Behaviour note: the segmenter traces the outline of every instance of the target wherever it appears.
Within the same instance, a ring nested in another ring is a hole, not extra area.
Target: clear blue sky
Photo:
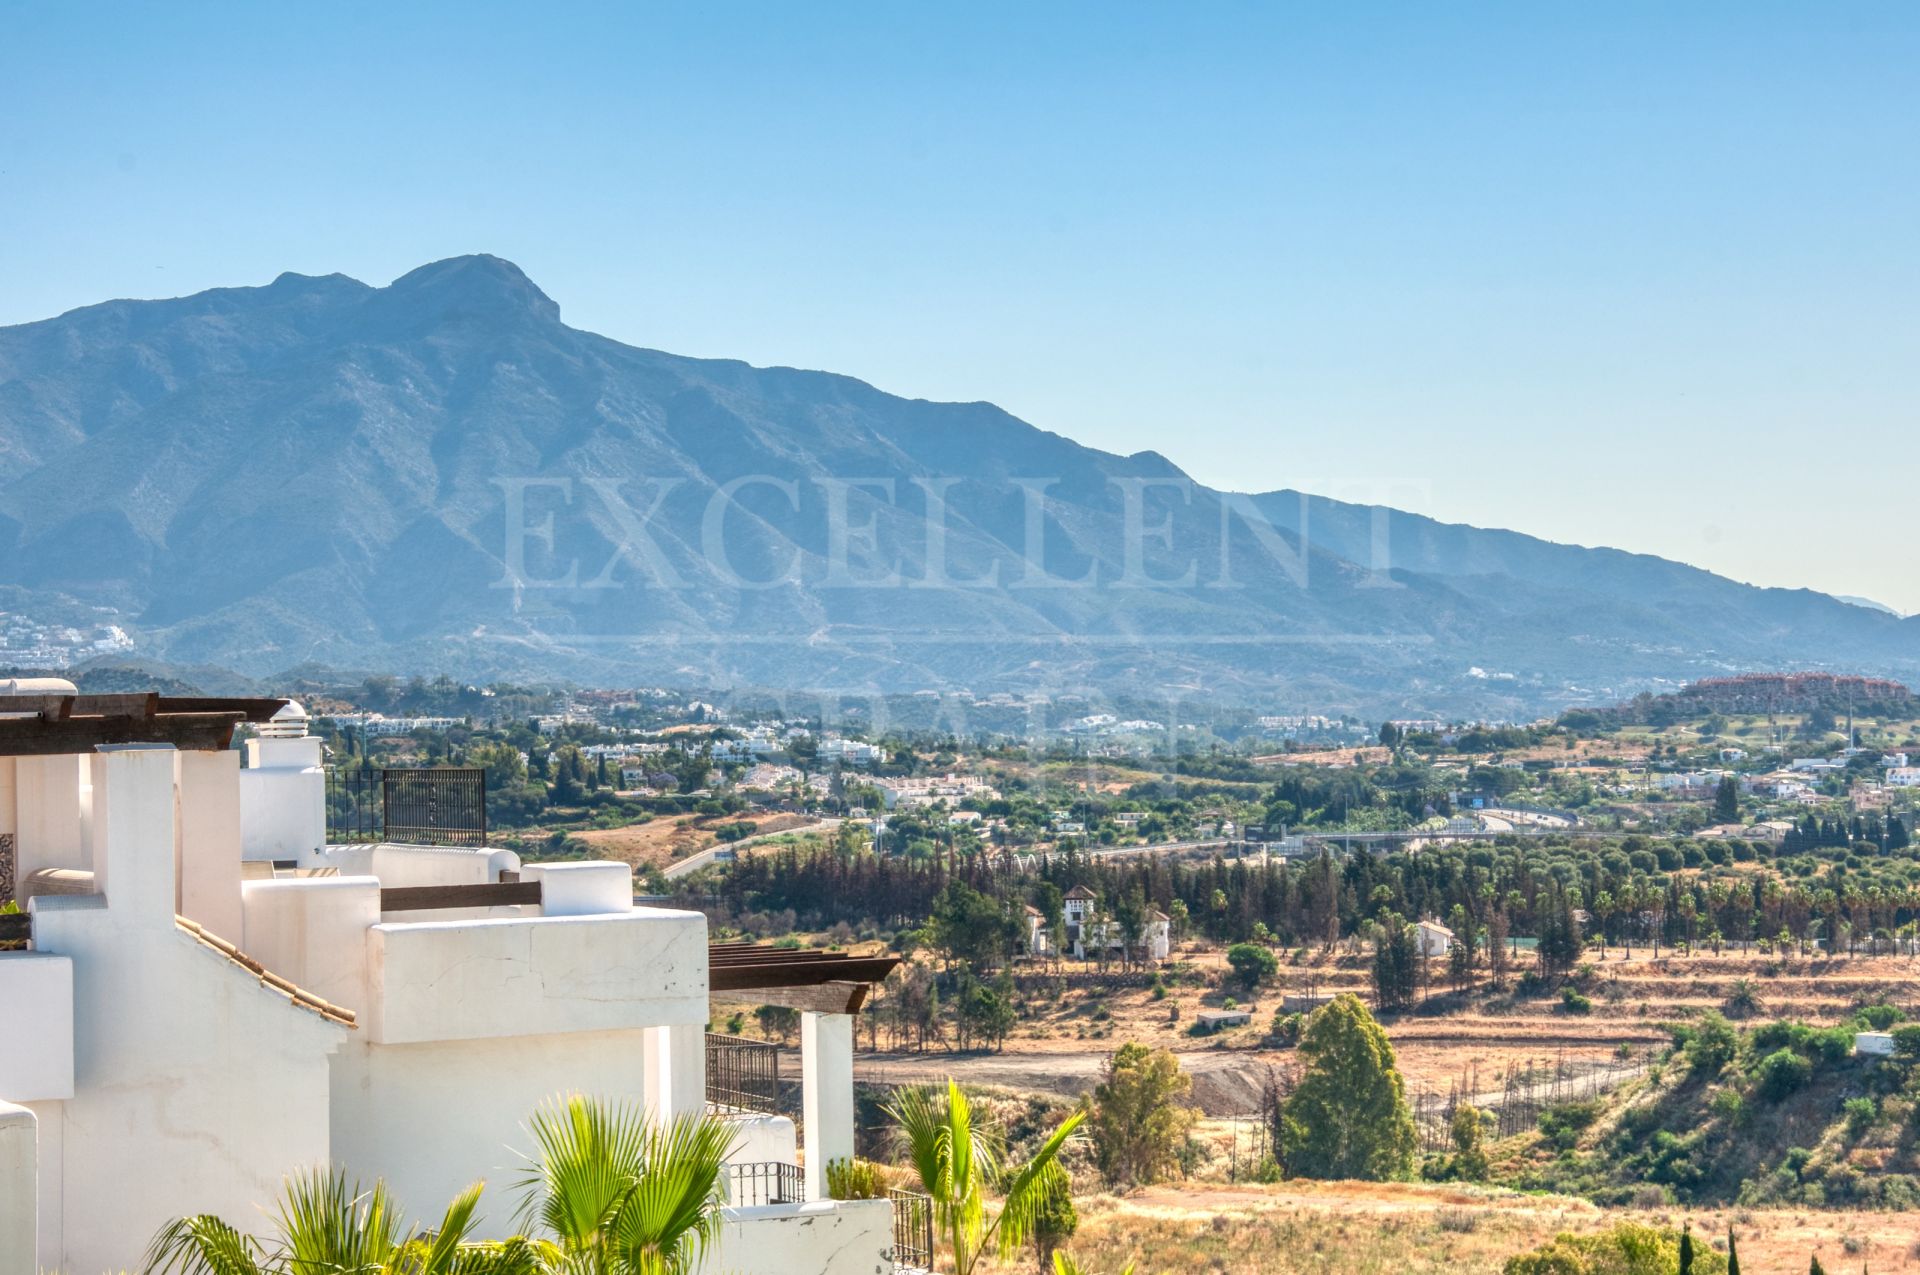
[[[992,400],[1042,426],[1112,450],[1159,449],[1203,481],[1240,490],[1294,486],[1567,540],[1657,552],[1761,583],[1820,587],[1920,610],[1914,549],[1920,319],[1920,8],[1910,4],[1115,5],[921,6],[198,5],[14,5],[0,34],[0,324],[25,321],[112,296],[158,296],[335,270],[380,284],[427,260],[482,250],[518,261],[576,325],[658,349],[843,371],[912,397]]]

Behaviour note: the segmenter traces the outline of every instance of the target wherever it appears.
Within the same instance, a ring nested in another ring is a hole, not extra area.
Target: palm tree
[[[522,1202],[516,1220],[522,1226],[535,1225],[548,1233],[568,1275],[684,1275],[698,1264],[718,1235],[724,1164],[737,1136],[723,1121],[685,1114],[662,1126],[633,1108],[574,1095],[536,1110],[529,1126],[539,1149],[521,1179]]]
[[[436,1230],[402,1229],[402,1213],[381,1181],[366,1191],[339,1170],[314,1169],[288,1177],[273,1221],[274,1239],[266,1244],[211,1214],[179,1219],[162,1228],[148,1249],[142,1269],[147,1275],[537,1275],[543,1268],[537,1247],[520,1238],[485,1244],[467,1243],[482,1188],[477,1182],[455,1199]]]
[[[1005,1254],[1026,1241],[1042,1208],[1071,1186],[1057,1157],[1086,1115],[1078,1111],[1064,1121],[1028,1161],[1016,1168],[1004,1164],[1004,1148],[989,1130],[974,1125],[969,1102],[956,1082],[949,1080],[944,1102],[928,1089],[907,1089],[886,1111],[896,1122],[909,1159],[933,1205],[935,1225],[952,1251],[954,1275],[971,1275],[991,1246]],[[998,1216],[988,1221],[987,1194],[990,1183],[1006,1181]]]
[[[1056,1252],[1053,1256],[1054,1275],[1095,1275],[1078,1264],[1075,1259],[1063,1252]],[[1135,1267],[1130,1263],[1119,1275],[1133,1275]]]

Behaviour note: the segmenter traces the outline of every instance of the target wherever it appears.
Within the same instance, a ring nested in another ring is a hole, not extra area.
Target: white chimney
[[[307,734],[308,715],[301,705],[291,700],[245,744],[246,768],[240,774],[240,805],[243,858],[249,861],[290,861],[308,863],[326,847],[326,794],[321,741]]]

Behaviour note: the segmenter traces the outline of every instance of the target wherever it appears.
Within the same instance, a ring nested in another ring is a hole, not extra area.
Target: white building
[[[1912,766],[1897,766],[1886,768],[1885,779],[1888,786],[1904,788],[1920,786],[1920,767]]]
[[[634,906],[631,870],[621,863],[522,864],[512,852],[403,845],[327,846],[317,743],[268,722],[280,701],[194,701],[190,709],[148,696],[67,697],[57,711],[0,698],[0,897],[17,893],[27,910],[0,938],[23,930],[31,948],[0,953],[0,1272],[134,1270],[157,1228],[176,1217],[208,1212],[257,1230],[289,1170],[332,1162],[365,1182],[382,1177],[411,1211],[433,1217],[469,1182],[486,1179],[479,1238],[510,1232],[530,1112],[552,1097],[578,1091],[666,1116],[721,1108],[736,1132],[735,1165],[799,1162],[794,1120],[715,1098],[705,1079],[712,1000],[791,1004],[803,1012],[804,1204],[735,1197],[702,1273],[860,1275],[892,1270],[893,1208],[885,1201],[831,1202],[824,1188],[825,1165],[852,1152],[852,988],[884,975],[873,962],[840,958],[811,986],[772,988],[768,952],[709,947],[701,914]],[[250,769],[227,742],[243,717],[280,733],[249,744]]]
[[[884,761],[884,754],[880,748],[872,744],[838,738],[828,738],[819,742],[817,756],[823,761],[836,761],[846,765],[868,766]]]
[[[1448,954],[1456,940],[1452,930],[1435,922],[1421,921],[1416,924],[1416,941],[1419,952],[1423,957],[1443,957]]]
[[[990,800],[997,798],[999,793],[983,780],[973,776],[950,775],[926,778],[884,778],[874,781],[880,791],[886,808],[911,808],[942,804],[956,805],[971,798]]]
[[[1075,958],[1085,960],[1091,956],[1109,956],[1122,953],[1126,947],[1125,936],[1118,923],[1101,915],[1096,896],[1088,887],[1074,886],[1064,897],[1063,915],[1068,949]],[[1169,959],[1171,948],[1171,921],[1167,913],[1149,908],[1143,929],[1132,946],[1135,959],[1162,961]]]

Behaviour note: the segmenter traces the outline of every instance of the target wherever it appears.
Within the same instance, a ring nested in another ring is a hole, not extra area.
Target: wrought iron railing
[[[888,1189],[887,1196],[893,1212],[893,1263],[895,1272],[930,1272],[933,1268],[934,1239],[932,1199],[925,1194],[901,1189]]]
[[[706,1101],[713,1110],[781,1114],[781,1091],[777,1046],[709,1032],[705,1037]]]
[[[383,769],[367,767],[328,768],[326,772],[326,795],[327,839],[332,844],[377,842],[383,839]]]
[[[326,799],[328,840],[336,844],[388,841],[422,845],[483,846],[487,844],[486,789],[485,769],[473,767],[387,768],[362,767],[328,769]]]
[[[438,767],[413,769],[387,769],[384,779],[384,821],[387,840],[412,844],[456,846],[484,846],[487,842],[486,799],[486,771],[479,767]]]
[[[728,1184],[728,1204],[739,1207],[803,1203],[805,1199],[804,1177],[800,1166],[791,1163],[770,1161],[727,1164]]]

